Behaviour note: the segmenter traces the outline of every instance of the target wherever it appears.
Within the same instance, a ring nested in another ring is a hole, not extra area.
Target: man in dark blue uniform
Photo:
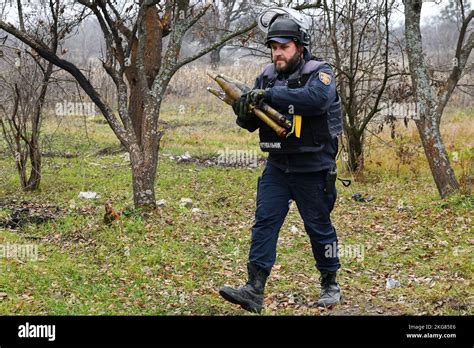
[[[340,289],[336,279],[336,272],[340,267],[337,251],[337,240],[336,231],[331,222],[330,215],[336,199],[335,180],[335,160],[338,149],[337,136],[342,132],[342,119],[339,98],[337,94],[334,73],[328,63],[312,60],[306,47],[309,43],[309,36],[292,18],[277,18],[269,27],[266,43],[272,50],[272,62],[257,79],[253,90],[243,95],[233,105],[238,125],[252,132],[259,128],[260,148],[269,153],[266,166],[258,181],[257,196],[257,205],[248,262],[248,282],[240,288],[224,287],[219,290],[221,296],[249,311],[260,313],[263,307],[263,297],[266,281],[275,262],[277,241],[280,229],[288,212],[290,201],[295,201],[310,240],[317,268],[321,274],[321,295],[317,305],[327,307],[339,303],[341,299]],[[293,122],[293,132],[283,140],[277,134],[250,111],[250,105],[258,105],[262,100],[278,110]]]

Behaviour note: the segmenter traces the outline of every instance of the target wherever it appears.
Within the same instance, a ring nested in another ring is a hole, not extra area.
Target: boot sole
[[[256,303],[252,301],[238,296],[234,296],[230,294],[224,290],[220,289],[222,290],[219,290],[219,294],[226,300],[231,303],[239,305],[244,309],[250,312],[256,313],[260,314],[263,307]]]

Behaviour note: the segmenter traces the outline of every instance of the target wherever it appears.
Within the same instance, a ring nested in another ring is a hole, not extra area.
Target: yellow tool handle
[[[300,115],[294,115],[293,121],[294,125],[294,131],[295,137],[300,138],[301,136],[302,118],[302,116]]]

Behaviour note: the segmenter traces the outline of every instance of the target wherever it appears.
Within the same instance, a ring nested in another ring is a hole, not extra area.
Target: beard
[[[299,63],[300,61],[300,54],[301,53],[297,52],[288,60],[283,59],[285,58],[279,58],[278,61],[284,61],[286,64],[282,66],[276,65],[277,61],[276,60],[274,64],[277,72],[280,73],[289,73],[293,72]]]

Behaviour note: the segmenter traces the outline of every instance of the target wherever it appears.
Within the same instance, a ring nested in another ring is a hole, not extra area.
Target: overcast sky
[[[423,4],[422,8],[421,19],[422,24],[428,22],[430,18],[437,16],[444,7],[450,2],[455,0],[423,0]],[[16,6],[7,6],[7,20],[13,21],[17,18],[16,13]],[[401,24],[403,20],[403,6],[398,13],[394,13],[392,18],[396,22]],[[465,2],[469,2],[471,4],[471,8],[474,8],[473,4],[474,0],[465,0]],[[8,2],[11,0],[0,0],[2,3]],[[401,3],[403,0],[397,0]]]
[[[426,24],[430,19],[439,15],[441,11],[448,3],[454,0],[425,0],[422,6],[421,19],[421,23]],[[403,5],[398,12],[393,14],[394,21],[401,24],[403,21]],[[465,0],[465,4],[467,2],[471,4],[471,8],[474,8],[473,4],[474,0]],[[399,0],[401,4],[402,0]]]

